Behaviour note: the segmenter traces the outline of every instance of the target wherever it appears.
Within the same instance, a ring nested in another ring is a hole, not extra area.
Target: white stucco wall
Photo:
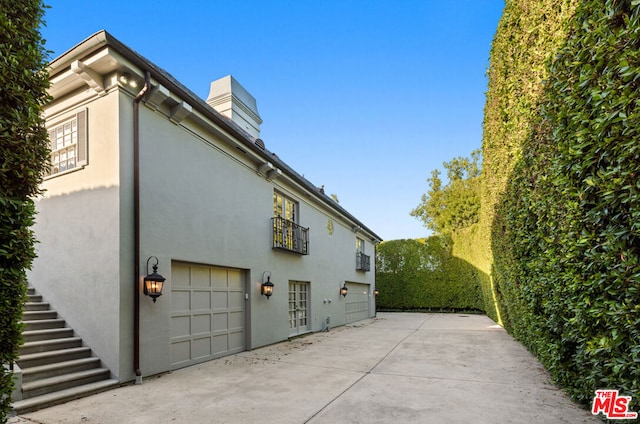
[[[34,229],[38,243],[36,247],[38,255],[28,276],[29,281],[96,353],[115,374],[119,374],[119,364],[120,288],[119,227],[120,223],[119,176],[119,148],[116,142],[118,131],[118,95],[115,91],[100,98],[88,90],[77,93],[73,99],[74,106],[67,110],[58,112],[56,103],[48,107],[47,122],[55,122],[77,113],[80,109],[87,108],[89,145],[88,164],[85,168],[47,179],[43,182],[44,194],[36,202],[38,213]]]
[[[147,298],[142,298],[141,311],[141,353],[143,374],[148,375],[167,370],[170,354],[171,261],[175,260],[248,270],[249,276],[247,307],[251,315],[247,348],[255,348],[289,338],[288,315],[288,281],[293,280],[310,282],[311,297],[310,316],[313,331],[321,330],[325,316],[332,316],[332,326],[344,324],[344,300],[339,294],[339,288],[347,281],[374,284],[374,272],[355,271],[355,235],[339,216],[319,203],[310,202],[309,196],[282,178],[271,183],[256,173],[255,164],[244,158],[240,152],[225,145],[209,134],[201,133],[207,142],[192,135],[202,129],[192,128],[188,132],[182,125],[190,127],[194,124],[186,120],[180,125],[174,124],[160,114],[147,108],[141,108],[141,171],[142,261],[152,255],[159,257],[161,274],[168,278],[162,296],[155,305]],[[302,256],[272,249],[273,192],[275,188],[300,202],[299,224],[310,228],[310,255]],[[271,279],[276,285],[274,295],[269,299],[260,295],[260,285],[264,271],[271,271]],[[334,222],[334,233],[329,235],[326,228],[329,217]],[[369,244],[367,252],[373,256],[373,245]],[[332,298],[332,303],[324,303],[324,298]]]
[[[331,316],[331,327],[345,323],[345,302],[338,290],[347,281],[372,285],[375,281],[374,246],[369,238],[362,236],[371,259],[371,271],[365,272],[355,270],[355,235],[350,220],[286,175],[270,182],[257,172],[257,165],[266,159],[236,147],[223,139],[225,130],[203,121],[207,118],[187,105],[180,109],[183,99],[163,88],[153,105],[142,103],[140,109],[140,196],[141,246],[138,282],[134,274],[133,153],[133,93],[115,85],[122,66],[134,66],[113,51],[96,52],[97,59],[82,59],[94,67],[92,72],[105,72],[103,83],[111,84],[102,95],[90,90],[78,76],[61,65],[57,99],[47,107],[47,119],[54,122],[76,113],[79,108],[88,108],[89,163],[84,169],[47,179],[42,186],[47,192],[37,201],[38,215],[35,228],[39,253],[28,279],[58,311],[121,381],[133,380],[133,315],[135,289],[140,291],[140,363],[143,376],[169,371],[171,362],[171,317],[172,261],[177,261],[240,269],[246,274],[246,348],[251,349],[287,339],[290,334],[288,316],[288,281],[309,282],[309,318],[311,331],[322,330],[326,316]],[[309,255],[302,256],[272,249],[273,194],[276,190],[299,202],[299,224],[310,229]],[[167,278],[162,297],[155,303],[141,293],[141,279],[146,273],[146,259],[155,255],[159,260],[159,272]],[[271,299],[259,295],[264,271],[269,271],[276,287]],[[176,107],[189,116],[178,124],[168,120]],[[334,231],[329,235],[327,225],[330,218]],[[370,312],[374,314],[374,301],[371,297]]]

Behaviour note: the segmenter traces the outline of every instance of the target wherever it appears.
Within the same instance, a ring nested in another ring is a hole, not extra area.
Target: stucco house
[[[50,63],[52,101],[45,108],[46,125],[51,137],[51,167],[43,183],[44,193],[37,201],[37,258],[27,277],[32,287],[25,317],[25,344],[15,370],[20,389],[16,392],[14,406],[18,412],[129,381],[142,382],[142,378],[281,341],[300,334],[322,330],[375,316],[375,247],[380,237],[267,148],[269,144],[260,139],[260,117],[255,99],[231,75],[212,82],[208,98],[204,101],[167,73],[103,30],[81,42]],[[161,297],[147,297],[143,279],[150,275],[164,281]]]

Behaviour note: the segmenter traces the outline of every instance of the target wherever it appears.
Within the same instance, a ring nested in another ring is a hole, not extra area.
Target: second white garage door
[[[245,351],[245,302],[244,298],[245,276],[242,270],[176,262],[172,263],[171,317],[171,354],[172,370],[239,352]]]
[[[345,283],[348,290],[345,300],[345,320],[347,324],[369,318],[369,285],[357,283]]]

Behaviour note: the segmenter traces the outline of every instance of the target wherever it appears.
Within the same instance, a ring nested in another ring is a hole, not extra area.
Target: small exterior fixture
[[[123,72],[118,78],[119,82],[125,86],[129,86],[134,89],[138,87],[138,85],[137,81],[133,78],[131,74],[127,72]]]
[[[149,262],[152,258],[155,259],[155,263],[153,266],[153,272],[145,277],[143,286],[144,290],[144,294],[150,296],[155,304],[158,297],[162,295],[162,291],[165,279],[164,277],[157,272],[158,266],[158,259],[154,256],[150,256],[147,261],[147,273],[149,272],[148,269]]]
[[[346,286],[346,282],[340,289],[340,293],[343,297],[347,297],[346,296],[348,292],[348,288]]]
[[[374,296],[378,296],[379,295],[379,291],[376,287],[373,292]]]
[[[261,294],[267,297],[267,300],[273,294],[274,284],[270,281],[270,277],[271,275],[270,271],[265,271],[263,274],[263,281],[261,285]],[[264,277],[268,272],[267,280],[265,281],[264,282]]]

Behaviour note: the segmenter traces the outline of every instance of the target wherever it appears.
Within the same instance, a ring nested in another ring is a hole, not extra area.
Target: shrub
[[[33,198],[38,192],[48,154],[48,139],[42,116],[42,106],[47,100],[48,76],[45,69],[43,41],[39,32],[44,6],[39,0],[0,0],[0,106],[0,156],[2,160],[0,167],[0,421],[5,423],[7,413],[10,408],[13,385],[12,373],[8,368],[16,359],[21,341],[21,320],[26,288],[26,272],[34,257],[34,238],[31,228],[35,213]]]

